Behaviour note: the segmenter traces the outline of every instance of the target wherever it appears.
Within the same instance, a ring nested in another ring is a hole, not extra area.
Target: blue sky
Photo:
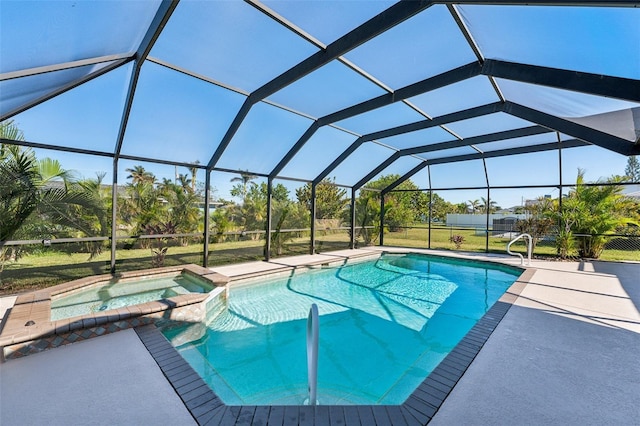
[[[148,61],[142,69],[122,150],[123,154],[206,164],[248,94],[319,49],[242,2],[181,2],[150,55],[238,89],[234,91],[198,80]],[[640,79],[640,9],[546,7],[460,6],[459,11],[486,58]],[[1,13],[2,72],[131,51],[143,36],[139,26],[151,21],[157,2],[5,2]],[[382,94],[384,90],[336,60],[268,97],[269,101],[303,113],[297,115],[268,103],[257,103],[252,109],[217,166],[268,173],[316,118]],[[344,56],[393,90],[473,61],[475,57],[445,6],[434,6]],[[129,64],[14,117],[28,141],[113,152],[132,68]],[[281,175],[311,179],[359,135],[424,119],[421,115],[404,103],[395,104],[336,123],[339,128],[322,127],[283,171]],[[267,5],[325,45],[391,5],[391,1],[266,1]],[[628,102],[551,89],[504,81],[499,83],[508,99],[569,119],[639,106]],[[412,98],[410,102],[432,117],[499,100],[486,77],[477,77]],[[487,160],[491,185],[550,184],[557,182],[557,152]],[[597,147],[565,150],[563,157],[563,183],[574,182],[578,167],[585,168],[588,181],[623,173],[627,158]],[[394,151],[387,147],[366,143],[331,174],[341,184],[352,185]],[[17,99],[15,92],[35,97],[48,87],[64,84],[71,77],[68,71],[0,82],[4,112]],[[433,187],[468,187],[486,184],[480,160],[457,165],[432,166]],[[505,114],[494,115],[450,124],[447,128],[463,138],[532,124]],[[41,154],[60,159],[63,165],[88,178],[103,170],[111,181],[112,160],[48,151]],[[396,149],[453,140],[453,136],[443,129],[436,128],[379,141]],[[501,206],[519,205],[522,199],[552,193],[551,188],[522,191],[495,191],[492,195]],[[483,191],[448,191],[443,197],[455,203],[487,195]],[[213,180],[218,196],[228,198],[231,175],[214,173]],[[419,161],[405,157],[383,172],[404,174]],[[158,178],[173,178],[175,167],[144,163]],[[421,187],[428,187],[426,172],[412,179]],[[122,161],[119,182],[124,183],[129,162]],[[447,153],[451,155],[474,152],[467,146]],[[538,139],[533,143],[554,142],[554,134]],[[516,147],[524,141],[504,141]],[[430,154],[421,158],[436,158],[442,154]],[[485,150],[499,149],[488,144]]]

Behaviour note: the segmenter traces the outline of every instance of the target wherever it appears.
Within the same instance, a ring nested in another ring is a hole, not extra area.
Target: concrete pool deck
[[[640,263],[580,262],[551,262],[534,260],[532,277],[432,419],[431,424],[634,424],[640,416],[640,364],[637,359],[640,348]],[[191,424],[195,422],[133,330],[96,338],[0,364],[0,424]],[[267,269],[284,271],[308,262],[319,264],[396,249],[387,247],[336,252],[213,268],[217,272],[227,275],[248,275]],[[467,253],[460,256],[519,265],[519,259],[500,256]],[[149,394],[157,392],[162,400],[162,422],[154,415],[157,403]],[[422,250],[411,251],[448,255],[453,253]],[[74,376],[66,376],[72,370],[81,373]],[[94,411],[78,407],[99,407]]]

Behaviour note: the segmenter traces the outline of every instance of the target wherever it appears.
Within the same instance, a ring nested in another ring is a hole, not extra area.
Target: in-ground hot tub
[[[223,308],[226,297],[227,277],[195,265],[179,266],[88,277],[58,285],[53,287],[19,296],[10,311],[0,338],[2,360],[15,358],[81,340],[141,325],[167,320],[190,322],[201,322],[210,312]]]
[[[167,300],[180,295],[209,293],[215,288],[214,284],[194,274],[179,271],[173,272],[154,274],[139,277],[121,278],[115,278],[55,295],[51,298],[51,317],[52,321],[122,308],[158,300]]]

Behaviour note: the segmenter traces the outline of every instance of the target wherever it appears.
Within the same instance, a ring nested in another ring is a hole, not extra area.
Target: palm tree
[[[478,210],[480,206],[480,202],[477,198],[476,200],[470,200],[468,201],[471,212],[471,214],[475,214]]]
[[[491,213],[495,212],[498,208],[496,202],[492,200],[488,200],[483,197],[481,197],[481,201],[479,207],[480,212],[483,213]]]
[[[177,183],[184,191],[193,192],[194,192],[193,184],[193,180],[190,178],[185,174],[179,174],[177,178]]]
[[[191,181],[190,179],[191,184],[191,188],[195,193],[197,176],[198,167],[195,167],[201,163],[197,159],[194,163],[193,161],[194,166],[189,167],[189,170],[191,174]]]
[[[143,166],[137,165],[132,168],[125,169],[126,172],[131,173],[127,177],[127,179],[132,179],[132,184],[135,185],[145,184],[149,183],[150,184],[154,184],[156,180],[155,176],[150,172],[146,171]]]
[[[246,200],[248,189],[249,184],[256,185],[251,181],[256,180],[257,176],[252,174],[247,171],[243,171],[245,172],[240,172],[240,177],[235,177],[230,180],[230,182],[240,182],[240,184],[235,186],[231,191],[231,196],[236,196],[240,195],[244,203],[245,199]]]
[[[88,184],[72,181],[70,172],[62,168],[59,162],[47,158],[38,160],[32,150],[7,150],[5,158],[0,161],[0,248],[9,240],[15,237],[37,239],[53,234],[72,236],[94,236],[103,235],[108,227],[107,210],[102,201]],[[91,255],[99,253],[101,244],[89,244]],[[0,260],[6,260],[6,250],[1,250]],[[56,181],[62,181],[62,185],[52,185]]]
[[[12,119],[6,121],[0,122],[0,138],[9,140],[20,141],[24,141],[24,134],[17,126]],[[17,149],[18,152],[21,148],[17,145],[10,145],[0,144],[0,161],[4,160],[9,153],[9,151],[14,151],[14,155]]]
[[[39,202],[38,191],[38,184],[40,177],[35,156],[32,151],[11,150],[7,156],[0,161],[0,247],[13,236],[36,208]]]
[[[354,228],[356,232],[356,244],[361,236],[365,246],[371,245],[379,237],[380,223],[375,219],[379,216],[380,208],[379,197],[368,191],[363,191],[356,200],[355,205],[355,223]],[[351,218],[345,218],[345,222],[350,222]],[[345,210],[345,214],[350,215],[350,211]]]
[[[201,220],[201,213],[198,204],[198,197],[192,190],[190,185],[191,181],[187,176],[182,174],[178,176],[180,181],[176,184],[167,179],[159,189],[159,194],[167,203],[168,208],[163,211],[161,216],[163,221],[171,222],[178,231],[187,233],[196,231]]]
[[[570,222],[569,235],[576,243],[579,257],[598,258],[604,249],[606,241],[606,234],[613,231],[617,228],[629,224],[636,224],[634,220],[624,215],[629,211],[629,200],[622,195],[622,186],[615,184],[620,182],[622,178],[612,178],[608,183],[613,185],[586,186],[584,180],[584,170],[579,169],[575,189],[563,200],[562,211],[559,218]]]
[[[111,188],[102,184],[106,173],[96,173],[96,177],[92,179],[85,179],[77,182],[77,186],[78,190],[89,195],[93,201],[91,204],[91,209],[80,209],[78,216],[83,217],[86,222],[90,224],[91,234],[86,235],[104,236],[109,233],[110,220],[109,213],[111,210]]]
[[[452,206],[452,212],[454,213],[461,214],[465,214],[469,212],[468,205],[464,202],[460,202],[462,203],[458,203]]]

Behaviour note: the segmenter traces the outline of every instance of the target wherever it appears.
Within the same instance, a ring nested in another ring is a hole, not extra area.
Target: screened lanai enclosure
[[[505,245],[521,231],[534,235],[537,255],[640,261],[640,167],[636,156],[640,150],[640,1],[253,1],[144,1],[3,1],[0,5],[1,232],[2,292],[10,292],[87,275],[183,263],[212,265],[377,245],[505,253]]]

